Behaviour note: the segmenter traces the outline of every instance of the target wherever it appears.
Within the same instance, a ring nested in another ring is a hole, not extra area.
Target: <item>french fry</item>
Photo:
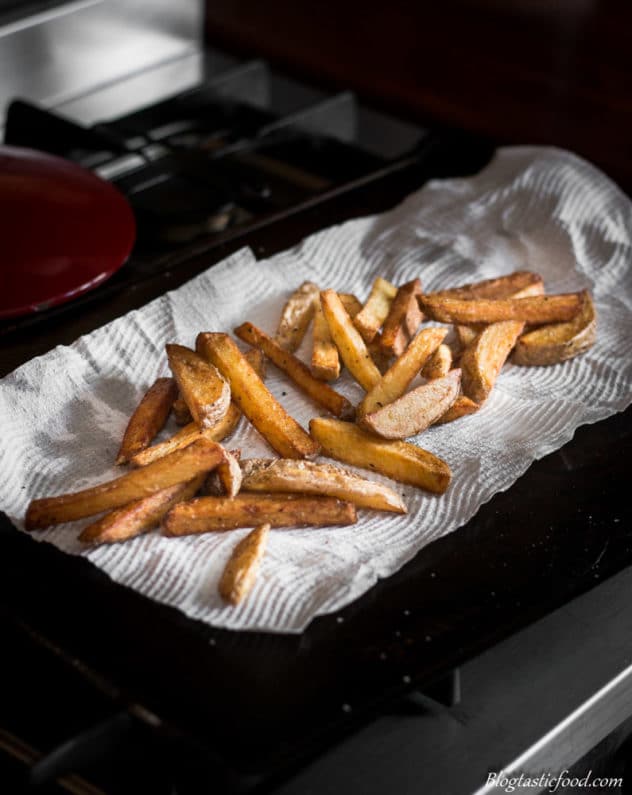
[[[146,448],[166,423],[173,402],[177,394],[177,386],[173,378],[159,378],[145,394],[129,421],[116,460],[116,464],[123,464],[128,462],[132,456]]]
[[[250,459],[242,462],[243,478],[242,489],[247,492],[276,492],[326,495],[350,502],[359,507],[406,514],[407,510],[400,496],[390,488],[374,481],[366,480],[353,473],[331,464],[300,461],[289,459]]]
[[[480,405],[486,400],[490,393],[503,365],[508,357],[524,327],[524,323],[520,321],[510,320],[488,325],[463,352],[459,362],[462,372],[462,389],[464,394],[476,403]]]
[[[306,395],[336,416],[349,419],[354,417],[355,411],[353,406],[346,398],[335,391],[327,384],[315,378],[311,373],[308,367],[291,353],[283,349],[270,337],[251,323],[246,322],[233,331],[243,341],[260,349],[273,363],[277,367],[287,374]]]
[[[200,429],[195,422],[191,422],[167,440],[147,448],[132,458],[130,463],[135,466],[144,466],[178,449],[185,447],[198,438],[205,438],[211,441],[220,442],[229,437],[235,430],[242,415],[237,405],[231,401],[228,411],[217,424],[207,429]],[[253,349],[246,352],[245,357],[262,379],[265,371],[264,357],[261,351]]]
[[[218,586],[220,596],[228,603],[236,605],[243,600],[253,587],[265,550],[270,524],[266,523],[257,527],[238,543],[225,567]]]
[[[239,457],[225,450],[225,460],[217,467],[216,471],[218,478],[222,485],[224,494],[229,497],[235,497],[241,489],[243,478],[242,472],[238,458]]]
[[[568,321],[574,318],[581,308],[582,304],[581,292],[556,295],[543,295],[509,299],[487,299],[467,300],[423,294],[420,301],[423,310],[429,318],[442,322],[463,324],[478,323],[488,324],[510,320],[525,322],[531,324],[539,324]]]
[[[459,394],[461,375],[461,370],[455,369],[442,378],[438,378],[405,394],[393,402],[371,413],[361,416],[358,423],[366,430],[386,439],[403,439],[418,434],[435,422],[448,410]]]
[[[226,413],[230,403],[230,389],[227,383],[214,366],[205,361],[193,351],[181,345],[167,344],[166,348],[170,366],[185,401],[195,422],[202,428],[209,428],[219,422]]]
[[[485,328],[485,324],[461,325],[457,324],[453,327],[460,349],[463,349],[469,346],[480,332]]]
[[[183,398],[179,395],[173,403],[172,408],[176,425],[184,426],[194,421],[187,405]]]
[[[319,289],[317,285],[307,281],[300,285],[287,301],[282,312],[275,337],[275,341],[283,348],[293,353],[298,349],[305,335],[314,312],[315,303],[318,299]]]
[[[395,356],[399,356],[404,352],[409,341],[415,334],[422,320],[422,314],[417,299],[421,292],[421,281],[417,278],[401,286],[398,290],[383,325],[382,335],[380,344],[383,350]]]
[[[350,318],[353,320],[362,309],[362,304],[355,295],[348,293],[339,293],[339,297]]]
[[[165,535],[174,536],[230,530],[241,527],[250,527],[268,523],[273,527],[295,527],[347,525],[357,522],[356,510],[352,504],[329,497],[307,497],[295,495],[266,495],[242,492],[233,498],[221,497],[202,497],[174,506],[168,514],[163,525]]]
[[[30,531],[83,518],[117,508],[166,488],[192,479],[201,472],[206,472],[218,466],[224,459],[224,450],[220,445],[204,440],[197,440],[184,449],[179,450],[145,467],[133,470],[111,481],[74,493],[34,500],[29,505],[25,520],[25,529]]]
[[[324,381],[331,381],[339,378],[341,367],[338,351],[331,337],[328,325],[319,300],[315,306],[313,324],[313,340],[311,362],[311,371],[314,377]]]
[[[200,490],[200,496],[231,496],[230,491],[234,490],[234,486],[224,478],[220,477],[220,471],[225,464],[221,464],[207,475]],[[228,473],[229,477],[235,477],[239,478],[238,483],[239,488],[237,488],[233,496],[240,491],[243,480],[243,473],[239,464],[241,454],[241,450],[226,451],[239,467],[239,475],[234,474],[234,470]],[[224,476],[226,476],[226,470],[224,470]]]
[[[430,327],[421,331],[412,341],[405,352],[395,362],[367,394],[358,408],[358,417],[370,413],[392,402],[404,394],[406,390],[428,358],[442,342],[447,333],[447,329],[436,327]]]
[[[397,292],[397,287],[381,277],[377,277],[374,282],[368,299],[362,309],[355,317],[353,322],[356,328],[360,333],[365,342],[370,342],[375,336],[387,317],[393,300]]]
[[[552,365],[569,359],[582,353],[593,345],[596,337],[597,320],[594,304],[588,291],[583,291],[583,305],[579,314],[571,322],[547,325],[520,335],[512,355],[512,361],[517,364],[530,366],[539,365]]]
[[[165,515],[175,504],[192,498],[200,488],[206,475],[202,473],[190,481],[172,486],[130,503],[109,513],[84,528],[78,539],[86,544],[98,544],[118,542],[136,537],[158,526]]]
[[[421,375],[428,380],[432,380],[446,376],[449,372],[452,366],[453,357],[451,349],[446,345],[442,343],[436,349],[433,354],[429,357],[421,370]]]
[[[360,334],[354,326],[339,297],[334,290],[325,290],[321,295],[321,302],[324,314],[328,324],[331,336],[345,365],[351,374],[366,391],[370,389],[381,379],[381,374],[371,357]]]
[[[449,409],[435,421],[436,425],[448,423],[465,416],[475,413],[479,409],[479,405],[464,395],[459,395]]]
[[[544,293],[544,287],[542,278],[539,274],[528,271],[516,271],[507,275],[464,285],[454,288],[433,292],[432,296],[437,296],[469,300],[482,299],[499,299],[515,297],[526,290],[525,295],[529,294],[533,295]]]
[[[303,429],[285,410],[271,394],[248,361],[242,354],[229,336],[221,333],[202,333],[198,335],[196,344],[198,352],[206,359],[216,366],[229,382],[233,399],[243,413],[270,444],[282,457],[303,458],[315,456],[319,450],[318,446]]]
[[[381,332],[378,331],[372,340],[366,344],[367,349],[371,357],[381,373],[387,368],[391,357],[389,352],[385,351],[381,346],[382,337]],[[352,321],[362,309],[362,305],[355,295],[347,293],[339,293],[340,300]]]
[[[412,485],[436,493],[444,493],[448,487],[451,479],[451,471],[447,463],[422,448],[407,442],[383,440],[363,431],[356,424],[331,419],[315,418],[310,421],[310,431],[321,446],[324,454],[348,464],[383,474],[395,480]]]

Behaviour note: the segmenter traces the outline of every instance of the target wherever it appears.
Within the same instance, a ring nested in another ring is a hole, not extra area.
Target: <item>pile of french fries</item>
[[[513,362],[522,365],[552,365],[577,355],[594,344],[597,317],[589,292],[546,296],[540,275],[522,270],[506,276],[424,295],[419,278],[398,287],[378,276],[364,305],[354,296],[304,282],[284,305],[274,337],[246,321],[233,332],[251,348],[244,354],[227,333],[201,332],[194,349],[168,343],[166,351],[172,377],[159,378],[146,393],[128,423],[115,463],[131,467],[124,475],[83,491],[31,501],[24,524],[31,531],[102,514],[82,529],[79,539],[87,544],[120,542],[159,527],[165,536],[227,531],[244,527],[255,527],[235,548],[218,585],[222,598],[233,605],[241,601],[253,586],[271,528],[348,525],[357,521],[357,508],[406,514],[406,506],[396,490],[330,463],[313,462],[319,454],[441,495],[448,488],[451,477],[450,465],[408,440],[433,424],[452,422],[478,411],[486,401],[505,362],[513,351]],[[313,417],[307,431],[289,414],[265,385],[265,368],[268,360],[330,417]],[[225,445],[243,416],[263,436],[278,457],[251,459]],[[343,365],[365,392],[357,407],[329,384],[339,378]],[[172,413],[181,429],[165,441],[152,444]],[[295,355],[312,324],[312,350],[309,365]],[[448,325],[423,325],[427,319]]]

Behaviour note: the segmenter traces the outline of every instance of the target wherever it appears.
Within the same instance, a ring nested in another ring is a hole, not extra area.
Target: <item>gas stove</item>
[[[4,518],[0,525],[0,618],[7,670],[0,700],[0,755],[3,779],[14,791],[173,795],[209,792],[280,792],[289,795],[339,791],[464,793],[485,790],[487,773],[497,768],[557,768],[576,762],[617,728],[622,732],[632,710],[632,676],[629,653],[616,637],[632,620],[625,596],[632,582],[626,567],[632,561],[631,510],[622,498],[623,464],[632,438],[629,412],[580,430],[569,445],[533,465],[508,493],[496,495],[464,528],[425,549],[403,569],[338,614],[317,619],[302,635],[293,637],[215,630],[117,585],[87,563],[16,532]],[[493,144],[458,131],[426,127],[382,113],[349,92],[333,94],[298,81],[259,61],[241,63],[223,54],[205,52],[205,79],[171,96],[112,115],[95,112],[94,94],[56,109],[17,99],[8,108],[4,141],[65,156],[115,184],[129,200],[138,224],[138,239],[129,261],[107,282],[71,303],[2,323],[2,373],[173,288],[245,244],[261,257],[287,248],[314,231],[347,218],[386,210],[430,178],[475,173],[493,154]]]

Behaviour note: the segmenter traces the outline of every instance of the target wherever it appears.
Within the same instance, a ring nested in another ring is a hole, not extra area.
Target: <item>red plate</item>
[[[83,168],[57,157],[32,150],[0,146],[0,317],[11,317],[45,309],[64,302],[97,286],[117,271],[126,261],[134,244],[136,230],[134,216],[126,200],[114,187]]]

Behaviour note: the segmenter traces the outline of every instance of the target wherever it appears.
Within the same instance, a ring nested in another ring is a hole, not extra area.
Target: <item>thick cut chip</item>
[[[338,351],[329,331],[329,327],[325,318],[320,301],[316,301],[313,326],[313,338],[311,362],[311,371],[314,377],[326,381],[331,381],[339,378],[341,367]]]
[[[302,427],[292,418],[272,395],[256,372],[228,335],[220,333],[200,333],[197,339],[197,349],[202,356],[216,366],[229,383],[233,400],[242,412],[269,443],[281,456],[292,458],[305,458],[317,455],[319,448]]]
[[[400,513],[406,513],[406,508],[399,494],[382,484],[364,479],[353,473],[331,464],[300,461],[289,459],[249,459],[242,462],[243,478],[243,491],[319,494],[344,500],[363,508]]]
[[[172,507],[179,502],[188,500],[195,496],[207,474],[203,473],[190,481],[163,489],[147,497],[137,500],[111,512],[84,528],[78,539],[85,543],[96,544],[120,542],[140,535],[158,526],[163,518]]]
[[[324,314],[333,340],[345,365],[351,374],[366,391],[370,389],[381,379],[381,374],[371,357],[360,334],[354,326],[341,300],[336,292],[332,290],[325,290],[321,295],[321,302]]]
[[[468,346],[462,355],[459,362],[462,372],[462,389],[464,394],[476,403],[480,405],[487,399],[502,368],[524,327],[524,322],[511,320],[491,324],[478,334],[473,343]]]
[[[239,455],[235,455],[229,451],[225,451],[226,456],[225,461],[220,464],[215,471],[216,471],[218,478],[222,485],[224,494],[229,497],[235,497],[239,492],[242,486],[243,477],[241,468],[239,462]]]
[[[428,358],[442,342],[448,332],[445,328],[431,327],[421,331],[410,344],[402,356],[398,358],[390,368],[367,394],[358,408],[358,415],[362,416],[377,410],[399,398],[406,390]]]
[[[343,396],[334,390],[327,384],[315,378],[305,364],[288,351],[282,348],[270,337],[251,323],[247,322],[235,329],[235,334],[241,339],[249,344],[258,348],[272,361],[274,365],[286,373],[305,394],[337,417],[352,418],[355,414],[355,410],[352,404]]]
[[[243,600],[253,587],[265,550],[270,524],[266,523],[258,526],[236,545],[225,567],[219,583],[218,589],[222,599],[231,604],[236,605]]]
[[[187,425],[193,421],[191,414],[187,405],[183,398],[179,395],[173,403],[172,408],[176,424],[183,426]]]
[[[543,326],[537,329],[523,334],[517,341],[512,357],[512,361],[521,365],[551,365],[567,360],[584,352],[593,345],[596,337],[597,318],[593,302],[589,293],[584,290],[583,297],[583,305],[579,314],[570,322]]]
[[[508,299],[484,299],[468,300],[424,294],[420,300],[422,308],[429,318],[442,322],[463,324],[478,323],[494,323],[509,320],[521,321],[532,324],[539,324],[568,321],[575,317],[582,307],[582,293],[570,293],[557,295],[542,295]]]
[[[349,525],[357,521],[356,509],[352,504],[329,497],[307,497],[295,495],[267,495],[242,492],[233,498],[223,497],[201,497],[189,502],[176,505],[167,515],[164,525],[164,535],[172,536],[232,530],[241,527],[251,527],[268,522],[272,527],[295,527]]]
[[[449,372],[452,366],[453,359],[451,350],[448,345],[441,343],[430,357],[429,357],[421,370],[421,375],[428,380],[432,380],[446,376]]]
[[[310,282],[304,282],[291,296],[285,305],[280,318],[275,337],[276,342],[283,348],[294,353],[300,346],[314,313],[315,303],[318,299],[319,290],[318,286]]]
[[[367,433],[354,424],[332,419],[316,418],[310,421],[310,431],[321,446],[324,454],[348,464],[380,473],[398,481],[409,484],[437,493],[445,492],[451,480],[451,470],[447,463],[425,450],[408,442],[384,440]]]
[[[373,284],[371,292],[367,301],[361,310],[354,318],[354,324],[366,342],[371,342],[389,314],[390,308],[398,289],[392,284],[381,277],[377,277]]]
[[[403,353],[410,340],[417,331],[422,319],[422,315],[417,298],[421,293],[421,281],[417,278],[403,285],[399,288],[390,308],[389,313],[384,322],[380,344],[383,349],[392,355],[399,356]]]
[[[167,344],[166,348],[170,366],[185,401],[195,422],[202,428],[209,428],[219,422],[226,413],[230,403],[230,389],[227,382],[214,367],[193,351],[181,345]]]
[[[178,450],[146,467],[133,470],[116,479],[79,492],[35,500],[29,506],[25,520],[25,529],[30,531],[83,518],[114,509],[131,502],[145,497],[160,490],[192,479],[200,473],[209,471],[219,465],[225,458],[223,449],[220,445],[204,440],[198,440],[183,449]]]
[[[359,423],[364,429],[387,439],[403,439],[421,432],[439,419],[454,402],[459,394],[461,371],[457,369],[445,376],[429,382],[405,394],[393,402],[374,412],[361,416]]]
[[[517,271],[506,275],[432,293],[433,296],[438,296],[470,300],[477,299],[497,299],[517,297],[517,293],[527,290],[524,295],[542,294],[544,290],[543,280],[539,274],[528,271]]]
[[[462,417],[475,413],[479,409],[479,405],[464,395],[459,395],[450,407],[441,417],[436,420],[434,424],[443,424],[454,421]]]
[[[145,394],[140,403],[129,420],[116,461],[117,464],[123,464],[128,462],[132,456],[146,448],[166,423],[172,405],[178,391],[176,383],[173,378],[159,378]]]

